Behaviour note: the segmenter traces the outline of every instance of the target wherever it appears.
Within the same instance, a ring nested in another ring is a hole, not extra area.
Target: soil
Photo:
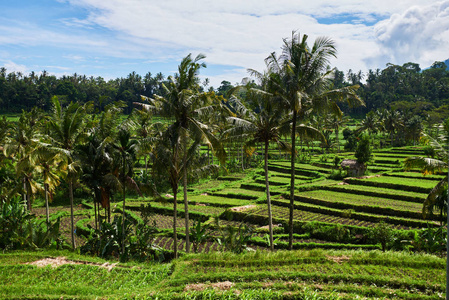
[[[185,286],[184,291],[202,291],[208,288],[213,288],[219,290],[227,290],[231,289],[234,285],[234,283],[229,281],[224,281],[226,282],[220,282],[209,284],[199,283],[201,284],[190,284]]]
[[[328,259],[337,263],[340,264],[344,262],[346,262],[350,260],[350,257],[344,255],[342,256],[327,256],[327,260]]]
[[[34,265],[40,267],[44,267],[49,265],[54,268],[58,267],[62,265],[69,264],[81,265],[81,264],[97,266],[100,267],[105,268],[109,271],[110,271],[115,267],[117,263],[112,263],[112,264],[107,262],[103,264],[93,263],[92,262],[78,261],[68,260],[64,257],[59,257],[53,258],[49,257],[51,258],[46,258],[36,261],[25,264]]]
[[[257,206],[255,205],[245,205],[247,206],[235,207],[231,208],[230,210],[232,211],[239,212],[254,208]]]

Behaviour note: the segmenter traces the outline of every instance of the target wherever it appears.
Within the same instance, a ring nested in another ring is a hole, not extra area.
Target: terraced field
[[[374,161],[367,170],[374,170],[375,175],[361,178],[347,178],[343,181],[326,179],[334,168],[331,163],[322,161],[311,164],[296,163],[295,167],[296,175],[296,189],[294,205],[295,234],[309,234],[305,239],[297,239],[296,243],[309,244],[313,238],[313,247],[333,247],[353,249],[357,245],[361,247],[377,247],[374,241],[368,238],[372,228],[382,221],[394,229],[403,231],[402,236],[408,236],[406,231],[436,225],[436,216],[429,220],[422,220],[422,204],[429,192],[444,176],[436,175],[425,176],[417,172],[406,172],[400,167],[404,158],[421,154],[421,149],[402,149],[374,152]],[[239,174],[222,177],[193,186],[188,196],[191,225],[195,219],[211,225],[210,230],[211,237],[210,241],[200,246],[201,252],[214,250],[218,248],[215,238],[219,236],[216,225],[218,217],[222,230],[228,226],[237,228],[242,222],[253,228],[255,239],[250,239],[249,246],[258,249],[266,249],[267,243],[263,238],[268,223],[265,190],[262,170],[258,169]],[[289,208],[289,161],[270,161],[269,166],[273,217],[274,223],[280,226],[277,230],[278,234],[284,234],[288,224]],[[157,245],[170,251],[173,221],[173,206],[171,197],[162,202],[134,199],[128,201],[127,209],[134,210],[139,217],[138,211],[141,204],[150,203],[157,214],[150,219],[161,231],[155,240]],[[318,226],[329,226],[337,231],[342,227],[350,232],[351,238],[337,240],[317,235],[313,237],[305,229],[311,221]],[[184,250],[183,235],[184,230],[183,205],[178,205],[178,224],[181,239],[180,250]],[[278,248],[284,248],[285,237],[278,236]],[[178,204],[183,204],[181,192],[178,196]],[[114,204],[120,211],[121,203]],[[379,169],[387,170],[379,173]]]

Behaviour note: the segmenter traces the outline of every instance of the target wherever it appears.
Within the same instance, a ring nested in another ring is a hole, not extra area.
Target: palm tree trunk
[[[190,248],[190,244],[189,233],[190,232],[189,227],[189,218],[188,207],[187,188],[187,173],[186,166],[184,166],[183,175],[183,185],[184,199],[185,219],[185,224],[186,244],[186,253],[189,253]],[[185,159],[186,161],[186,156]]]
[[[23,179],[23,187],[24,191],[23,196],[24,202],[26,202],[27,208],[30,213],[31,211],[31,201],[29,196],[27,192],[27,179],[25,176]]]
[[[75,228],[74,227],[74,219],[73,200],[73,182],[71,178],[69,181],[69,196],[70,200],[71,218],[71,236],[72,248],[74,249],[76,248],[74,232]]]
[[[291,133],[291,147],[292,151],[291,156],[291,178],[290,195],[289,218],[289,242],[288,249],[292,251],[293,243],[293,223],[294,201],[295,178],[295,158],[296,150],[295,152],[296,130],[296,122],[297,114],[296,110],[293,110],[292,130]]]
[[[177,186],[173,186],[172,191],[173,191],[174,201],[173,224],[173,229],[174,249],[174,257],[175,259],[178,258],[178,248],[177,229],[177,191],[178,187]]]
[[[122,254],[124,254],[125,250],[125,220],[126,216],[125,211],[126,191],[126,188],[124,182],[123,191],[123,208],[122,213],[123,211],[122,220]]]
[[[98,225],[97,227],[98,222],[97,213],[97,205],[96,198],[94,198],[94,211],[95,225],[95,229],[98,230]]]
[[[446,248],[447,246],[446,253],[446,300],[449,300],[449,229],[447,229],[447,234],[446,239],[447,237],[447,241]],[[449,205],[447,205],[447,216],[446,225],[449,226]],[[449,167],[448,169],[448,185],[449,183]],[[449,203],[449,192],[448,195],[448,202],[446,203]],[[448,150],[449,148],[449,141],[448,143]]]
[[[184,199],[185,219],[185,223],[186,245],[186,253],[189,253],[190,249],[190,240],[189,233],[190,235],[189,224],[189,217],[188,206],[187,185],[187,139],[186,132],[184,132],[182,140],[183,144],[183,152],[184,150],[183,157],[183,187]]]
[[[49,223],[49,209],[48,192],[48,185],[46,184],[44,184],[45,197],[46,211],[46,217],[47,227]]]
[[[269,232],[270,246],[270,250],[274,252],[273,232],[272,216],[271,205],[271,201],[269,188],[268,171],[268,150],[269,142],[265,140],[265,150],[264,163],[265,179],[266,191],[268,210]]]
[[[340,149],[339,138],[339,130],[338,125],[335,129],[336,136],[337,152],[338,153],[340,153]]]

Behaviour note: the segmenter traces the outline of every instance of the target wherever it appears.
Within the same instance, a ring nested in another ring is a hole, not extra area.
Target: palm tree
[[[439,202],[443,202],[441,196],[446,194],[446,198],[448,196],[447,191],[449,184],[449,170],[448,166],[449,152],[449,118],[443,124],[446,135],[439,138],[443,141],[447,143],[447,148],[445,149],[444,145],[436,140],[428,137],[431,141],[432,145],[435,149],[436,154],[439,159],[424,157],[410,157],[405,159],[405,169],[418,168],[422,170],[424,174],[429,174],[447,169],[448,173],[430,192],[423,204],[423,208],[422,210],[424,218],[433,213],[433,208],[439,205]],[[447,251],[446,260],[447,260],[446,267],[446,299],[449,299],[449,251]],[[446,199],[446,224],[449,224],[449,204],[449,198]],[[447,230],[447,249],[449,249],[449,230]],[[440,205],[441,209],[445,205]]]
[[[400,112],[398,111],[387,110],[384,116],[383,123],[383,125],[385,129],[390,135],[391,143],[391,147],[393,147],[394,143],[395,135],[398,131],[403,125],[402,120],[402,116]]]
[[[81,106],[75,103],[70,103],[65,110],[63,109],[59,100],[56,96],[52,98],[53,108],[49,117],[49,121],[51,132],[50,136],[52,140],[53,145],[62,149],[66,150],[67,158],[67,178],[69,189],[69,193],[71,216],[71,235],[72,249],[76,248],[74,233],[74,222],[73,199],[73,188],[80,171],[80,163],[75,158],[75,150],[77,145],[82,141],[85,136],[86,118],[87,105]]]
[[[265,182],[268,211],[270,250],[274,252],[272,215],[271,208],[271,201],[268,177],[268,151],[270,142],[276,142],[281,148],[290,150],[289,146],[280,140],[280,127],[284,122],[285,115],[282,107],[278,105],[280,103],[273,101],[273,97],[271,94],[247,88],[246,98],[248,105],[253,109],[248,109],[243,102],[235,96],[231,96],[229,103],[236,112],[237,117],[227,117],[232,127],[224,132],[224,135],[229,137],[226,139],[233,140],[240,139],[247,140],[247,145],[252,146],[261,142],[264,146],[264,164]]]
[[[362,102],[355,92],[358,86],[351,86],[338,89],[332,89],[332,78],[333,70],[328,68],[329,59],[336,56],[336,49],[334,43],[331,39],[323,37],[317,38],[311,48],[307,42],[308,36],[293,32],[291,39],[284,39],[284,44],[282,48],[282,53],[278,58],[274,52],[266,59],[269,75],[272,79],[273,85],[276,91],[276,95],[291,115],[290,124],[290,132],[292,150],[291,161],[290,209],[289,224],[289,248],[292,249],[293,233],[293,223],[295,176],[296,131],[298,118],[303,121],[311,111],[321,111],[325,108],[330,110],[339,115],[343,114],[336,103],[345,99],[351,104],[362,104]]]
[[[49,200],[53,200],[53,194],[55,189],[60,183],[60,178],[66,174],[66,163],[67,153],[48,144],[40,144],[32,153],[29,157],[29,164],[34,167],[34,169],[37,174],[41,174],[44,185],[44,189],[46,212],[46,221],[49,225]]]
[[[198,75],[201,68],[205,68],[206,64],[200,62],[206,57],[200,54],[193,59],[190,53],[181,62],[178,68],[178,72],[174,77],[170,76],[167,85],[163,83],[162,85],[165,91],[166,97],[155,95],[153,99],[143,97],[151,103],[150,105],[138,103],[134,104],[152,112],[173,121],[173,127],[169,130],[178,130],[177,134],[171,136],[179,136],[179,140],[180,146],[172,145],[177,152],[183,149],[184,153],[175,153],[174,157],[183,157],[183,177],[184,200],[186,232],[186,252],[190,252],[188,203],[187,194],[187,152],[189,140],[193,140],[195,144],[199,141],[210,145],[218,158],[224,164],[225,154],[224,149],[216,137],[212,132],[210,127],[201,121],[211,114],[216,113],[215,108],[221,103],[217,103],[214,92],[208,93],[200,92],[200,87]]]
[[[159,172],[168,174],[168,180],[172,189],[173,199],[173,223],[174,257],[177,258],[178,254],[177,222],[177,195],[182,172],[182,163],[180,155],[181,145],[179,133],[172,124],[167,130],[163,132],[155,148],[154,154],[155,156],[153,168]]]
[[[120,119],[119,115],[121,111],[121,104],[114,104],[106,106],[99,119],[95,121],[96,125],[89,130],[87,134],[86,142],[78,146],[76,150],[81,162],[82,172],[82,179],[88,187],[92,190],[94,202],[95,218],[96,227],[99,220],[97,216],[97,206],[101,206],[108,210],[108,216],[110,220],[110,197],[111,191],[118,188],[119,184],[117,176],[118,172],[114,172],[118,169],[116,167],[114,171],[114,158],[112,145]]]
[[[140,193],[140,191],[132,177],[134,173],[133,169],[134,163],[136,159],[137,145],[137,141],[132,139],[131,138],[131,132],[129,122],[124,122],[120,127],[117,134],[117,138],[116,142],[112,146],[116,151],[118,155],[116,160],[119,176],[118,176],[120,181],[123,195],[123,207],[122,211],[123,215],[122,222],[122,253],[124,253],[125,243],[125,222],[126,216],[125,212],[126,196],[126,186],[129,186]]]
[[[7,137],[3,150],[5,156],[9,157],[15,161],[15,170],[17,178],[20,179],[21,183],[16,189],[17,191],[21,191],[24,202],[26,202],[28,210],[31,211],[31,197],[41,188],[33,179],[34,166],[29,164],[30,155],[36,147],[40,138],[40,129],[42,121],[42,113],[35,107],[29,112],[23,112],[18,121],[12,129],[11,131],[11,135]]]
[[[369,135],[373,136],[373,140],[372,143],[374,146],[374,135],[380,128],[380,124],[378,115],[373,111],[368,112],[365,117],[366,118],[361,121],[360,127],[355,130],[355,134],[358,135],[362,132],[364,131],[368,131]]]

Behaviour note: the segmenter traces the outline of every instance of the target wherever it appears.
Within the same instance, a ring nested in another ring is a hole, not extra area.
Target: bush
[[[390,243],[394,240],[394,232],[390,225],[385,223],[386,222],[381,221],[381,222],[377,224],[373,229],[372,227],[371,235],[374,241],[380,243],[383,251],[385,252]]]
[[[360,139],[356,148],[355,155],[356,159],[357,157],[357,162],[364,164],[371,160],[371,150],[370,143],[368,135],[363,135]]]
[[[446,249],[447,233],[445,228],[442,225],[441,227],[435,228],[429,227],[415,232],[414,239],[412,242],[413,249],[416,251],[424,251],[428,253],[443,253]]]
[[[0,248],[7,250],[28,249],[45,248],[49,247],[60,248],[63,246],[59,231],[60,227],[60,220],[58,217],[55,222],[51,222],[47,224],[45,220],[37,220],[36,216],[28,212],[24,203],[18,198],[12,198],[9,203],[3,203],[1,207],[0,222]]]
[[[122,229],[122,216],[116,216],[112,223],[103,222],[98,230],[91,229],[91,233],[86,244],[81,247],[80,253],[94,255],[104,258],[115,258],[121,261],[127,261],[131,259],[136,260],[141,262],[155,260],[164,261],[164,251],[158,247],[152,244],[154,239],[154,235],[157,231],[156,226],[149,226],[149,217],[152,213],[151,206],[144,207],[142,204],[141,208],[142,218],[142,222],[138,222],[129,217],[125,219],[124,232]]]

